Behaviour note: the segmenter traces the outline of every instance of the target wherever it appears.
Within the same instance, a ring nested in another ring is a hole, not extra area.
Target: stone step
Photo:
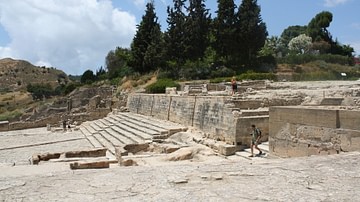
[[[133,132],[134,130],[142,132],[145,134],[147,134],[151,135],[151,136],[160,134],[161,133],[145,126],[140,125],[139,123],[137,124],[135,124],[128,120],[123,118],[121,118],[117,116],[112,115],[110,117],[116,120],[119,120],[119,122],[118,126],[128,131]],[[163,131],[166,133],[167,133],[167,131]]]
[[[187,130],[187,128],[179,124],[171,122],[164,120],[160,120],[150,117],[145,116],[143,115],[131,113],[121,113],[121,115],[125,116],[132,119],[158,127],[169,131],[178,131],[178,132]]]
[[[102,146],[107,148],[109,152],[111,152],[114,156],[115,154],[115,148],[112,144],[112,143],[105,139],[101,134],[97,133],[96,132],[93,136],[99,141]]]
[[[110,126],[105,124],[99,120],[97,120],[93,121],[94,125],[95,123],[96,125],[104,130],[104,129],[109,127]]]
[[[80,130],[84,135],[85,137],[93,147],[98,148],[98,147],[102,147],[101,143],[94,137],[93,138],[93,134],[92,134],[82,125],[81,127],[80,125]]]
[[[143,120],[136,120],[128,118],[128,119],[124,122],[123,123],[133,128],[140,128],[138,129],[144,128],[144,130],[149,131],[154,131],[153,135],[158,134],[168,134],[169,131],[165,129],[161,128],[157,126],[152,125],[142,121]],[[116,116],[121,118],[124,116],[120,115],[118,115]],[[148,133],[147,131],[146,133]]]
[[[91,134],[93,134],[97,132],[94,128],[90,126],[90,122],[86,122],[81,125],[88,130]]]
[[[135,126],[131,127],[124,123],[127,122],[124,120],[113,126],[111,127],[114,129],[113,127],[116,126],[116,132],[117,130],[120,134],[122,130],[124,132],[123,134],[127,136],[128,135],[129,135],[131,136],[128,137],[136,136],[142,139],[147,140],[151,140],[153,137],[153,135],[157,135],[160,133],[155,132],[152,130],[147,130],[147,129],[143,127]],[[134,135],[132,135],[129,134],[131,133]]]
[[[90,136],[93,134],[91,133],[82,125],[79,127],[79,129],[85,137]]]
[[[96,124],[96,123],[92,121],[93,122],[90,122],[89,126],[93,128],[96,132],[103,131],[104,129]]]
[[[114,147],[126,145],[118,139],[111,135],[111,134],[104,130],[105,131],[101,131],[99,132],[105,139],[111,143]]]
[[[113,128],[109,128],[105,129],[105,130],[114,137],[118,139],[121,142],[126,145],[127,144],[132,144],[137,143],[132,139],[127,137],[121,134],[117,131],[113,130]]]
[[[167,130],[171,129],[171,127],[169,128],[170,125],[166,122],[168,121],[160,121],[151,117],[147,117],[142,115],[130,113],[121,113],[116,116],[121,117],[126,117],[129,121],[129,119],[133,120],[137,122],[141,122],[143,124],[148,125],[152,127],[157,130]]]
[[[142,133],[140,132],[135,130],[129,129],[130,131],[124,129],[122,124],[118,126],[113,126],[112,129],[122,135],[128,138],[133,140],[135,144],[136,143],[142,143],[146,142],[146,140],[142,138],[135,134],[138,133]]]
[[[108,121],[104,118],[102,119],[97,120],[97,121],[102,123],[104,125],[108,127],[113,126],[111,125],[115,125],[114,124]]]
[[[106,122],[110,123],[114,125],[117,125],[118,123],[118,121],[113,119],[109,117],[106,117],[102,120],[108,121]]]

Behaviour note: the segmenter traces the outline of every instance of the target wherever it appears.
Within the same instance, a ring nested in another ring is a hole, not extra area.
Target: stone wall
[[[256,127],[260,129],[262,133],[262,137],[261,142],[267,141],[268,140],[269,132],[269,126],[268,128],[269,122],[269,116],[267,115],[261,115],[263,116],[258,116],[240,117],[237,119],[236,128],[236,139],[237,145],[241,145],[241,149],[245,148],[250,146],[251,142],[252,136],[250,135],[252,131],[251,125],[253,124],[257,126]]]
[[[201,130],[208,134],[209,137],[215,139],[225,141],[230,144],[236,144],[236,127],[235,125],[237,122],[232,113],[232,108],[225,105],[228,97],[214,96],[181,96],[142,94],[132,94],[129,95],[127,104],[130,112],[137,113],[182,124],[186,126],[192,126]]]
[[[25,121],[13,122],[9,124],[8,123],[7,130],[3,130],[3,131],[12,130],[18,130],[30,128],[34,128],[43,127],[47,126],[47,124],[58,126],[60,127],[61,124],[64,116],[65,116],[73,122],[77,122],[79,124],[83,122],[88,121],[99,119],[105,117],[108,113],[112,112],[110,108],[99,108],[93,110],[89,112],[74,114],[66,114],[62,113],[52,114],[52,116],[50,116],[33,121]],[[1,132],[2,128],[0,128]]]
[[[269,132],[269,140],[270,152],[278,156],[287,157],[333,154],[350,151],[360,151],[360,110],[349,110],[338,107],[311,107],[298,106],[294,107],[270,107]]]
[[[8,131],[9,129],[9,121],[0,121],[0,131]]]

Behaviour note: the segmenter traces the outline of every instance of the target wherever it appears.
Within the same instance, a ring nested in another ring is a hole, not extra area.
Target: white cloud
[[[135,5],[136,6],[139,8],[143,8],[145,4],[145,0],[133,0],[133,2]]]
[[[136,30],[136,20],[134,16],[128,13],[114,8],[110,0],[42,0],[16,0],[8,1],[0,0],[0,23],[8,33],[11,40],[7,47],[0,47],[0,57],[10,57],[27,60],[33,64],[51,66],[64,70],[67,74],[82,74],[85,70],[90,69],[95,70],[104,65],[106,54],[117,46],[128,48]]]
[[[349,0],[325,0],[324,5],[326,7],[334,7],[338,5],[347,3]]]

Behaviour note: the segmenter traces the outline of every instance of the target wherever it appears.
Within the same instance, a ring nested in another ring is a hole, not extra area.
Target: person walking
[[[250,144],[251,148],[251,155],[248,157],[254,157],[254,148],[258,150],[259,152],[258,156],[259,155],[263,154],[262,153],[262,152],[258,146],[259,143],[261,138],[261,130],[259,129],[253,124],[252,126],[251,124],[252,131],[251,136],[252,134],[251,146]]]
[[[232,89],[232,94],[233,96],[236,92],[237,94],[237,83],[235,75],[234,78],[233,76],[231,81]]]

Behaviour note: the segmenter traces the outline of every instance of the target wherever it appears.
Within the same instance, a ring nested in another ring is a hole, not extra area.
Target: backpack
[[[258,128],[255,129],[255,130],[259,138],[260,137],[261,138],[262,137],[262,133],[260,129]]]

